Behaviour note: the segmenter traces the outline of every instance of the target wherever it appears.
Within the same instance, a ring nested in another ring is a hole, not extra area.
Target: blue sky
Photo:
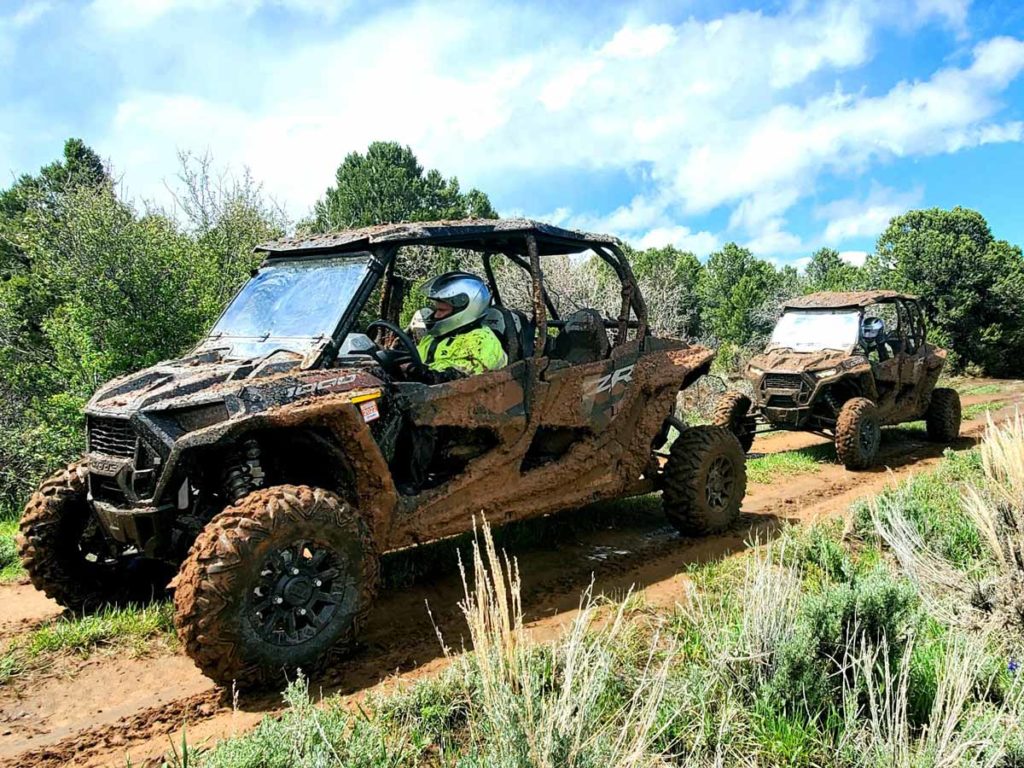
[[[2,0],[0,18],[0,171],[7,180],[56,158],[65,137],[80,136],[111,163],[129,197],[167,205],[179,151],[210,152],[217,164],[239,174],[246,167],[294,218],[302,217],[328,184],[342,156],[378,138],[410,144],[423,163],[488,192],[499,210],[621,236],[638,245],[674,244],[704,255],[731,239],[780,262],[798,263],[816,248],[829,244],[856,262],[892,216],[910,207],[967,205],[983,212],[997,236],[1024,244],[1024,143],[1024,4],[1011,0],[870,0],[770,2],[519,3],[469,2],[362,3],[355,0],[94,0],[78,3]]]

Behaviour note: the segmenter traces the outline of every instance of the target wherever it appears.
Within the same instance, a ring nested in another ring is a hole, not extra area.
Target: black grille
[[[135,456],[136,436],[128,420],[124,419],[89,417],[88,422],[88,446],[90,451],[114,456],[131,457]]]
[[[769,389],[801,390],[805,381],[799,374],[777,374],[769,373],[764,376],[763,388]]]

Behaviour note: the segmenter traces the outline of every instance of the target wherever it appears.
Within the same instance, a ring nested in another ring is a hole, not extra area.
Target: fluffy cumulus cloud
[[[530,215],[546,212],[531,202],[530,186],[540,179],[621,173],[633,181],[622,199],[601,205],[582,194],[556,213],[562,223],[619,234],[645,245],[674,244],[703,254],[732,238],[768,255],[796,256],[824,242],[836,245],[878,233],[892,213],[920,200],[922,193],[875,188],[866,197],[820,202],[822,179],[860,177],[882,162],[955,152],[988,143],[1021,141],[1022,124],[1005,118],[1002,95],[1024,70],[1024,42],[1009,36],[967,41],[968,0],[832,0],[794,3],[771,11],[738,11],[676,21],[595,12],[572,20],[539,6],[508,7],[488,4],[416,4],[355,13],[350,4],[313,0],[94,0],[88,11],[93,24],[115,36],[131,28],[133,41],[118,64],[125,73],[98,144],[124,169],[128,186],[144,196],[159,196],[178,148],[209,149],[219,161],[249,166],[295,215],[302,215],[330,181],[334,165],[346,153],[381,138],[410,143],[422,161],[495,193]],[[940,29],[962,54],[924,75],[844,88],[844,79],[871,63],[883,32],[906,36],[925,26]],[[307,35],[264,34],[256,47],[234,35],[199,37],[191,31],[201,18],[256,17],[264,10],[289,11],[330,29]],[[149,61],[158,53],[169,70],[188,74],[133,80],[133,58]],[[794,209],[814,199],[820,231],[795,233],[790,223]],[[228,76],[229,93],[209,85]],[[183,48],[174,35],[187,33],[193,44]],[[243,58],[245,67],[224,67]]]
[[[901,192],[875,184],[866,198],[848,198],[834,201],[817,209],[816,216],[827,221],[823,236],[824,241],[830,245],[836,245],[855,238],[875,236],[886,227],[891,218],[921,203],[924,191],[919,188],[908,192]]]

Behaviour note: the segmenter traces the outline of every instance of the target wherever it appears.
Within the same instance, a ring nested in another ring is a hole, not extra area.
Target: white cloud
[[[200,45],[166,53],[168,71],[188,70],[192,79],[161,86],[130,81],[137,63],[126,59],[121,68],[130,82],[98,147],[124,169],[129,186],[142,195],[160,195],[163,178],[172,174],[175,148],[210,149],[217,161],[247,166],[299,217],[322,192],[344,154],[379,138],[410,143],[422,162],[488,190],[511,191],[529,212],[531,190],[516,180],[571,171],[580,178],[590,171],[643,171],[645,193],[603,216],[567,200],[565,223],[608,231],[642,242],[695,242],[691,249],[704,254],[726,239],[738,239],[765,253],[790,254],[807,246],[786,220],[791,209],[814,194],[826,175],[858,176],[880,161],[953,152],[984,143],[1023,140],[1024,125],[1001,119],[1003,90],[1024,71],[1024,42],[1004,37],[978,43],[965,66],[948,66],[921,80],[887,83],[852,92],[842,88],[842,74],[869,62],[879,30],[890,27],[912,28],[937,21],[955,28],[966,20],[966,0],[832,0],[820,3],[796,2],[775,12],[732,12],[710,21],[692,18],[675,25],[626,23],[597,32],[591,26],[580,32],[561,14],[481,3],[412,5],[361,18],[333,36],[261,46],[257,53],[226,40],[216,55]],[[272,2],[320,15],[347,6],[319,0],[93,0],[92,13],[102,23],[160,37],[162,22],[180,12],[219,9],[247,15]],[[869,198],[827,216],[826,239],[835,243],[867,232],[898,201]],[[202,80],[220,77],[219,63],[242,57],[248,66],[235,94],[211,94]],[[729,220],[721,232],[698,231],[686,218],[720,210]]]
[[[636,242],[637,247],[642,249],[655,247],[674,246],[682,250],[691,252],[698,256],[702,257],[707,255],[721,247],[721,243],[715,235],[706,231],[693,232],[688,227],[676,225],[677,226],[658,227],[651,229]]]
[[[672,43],[676,37],[675,30],[668,24],[658,24],[640,28],[628,26],[622,28],[600,49],[600,53],[611,58],[632,59],[654,57]]]
[[[868,237],[875,238],[887,227],[892,218],[919,204],[923,197],[923,190],[918,189],[907,192],[902,192],[876,185],[871,190],[865,199],[849,198],[835,201],[818,208],[815,213],[816,218],[828,220],[822,239],[831,246],[851,239]]]
[[[839,251],[839,258],[848,263],[854,266],[860,267],[863,266],[869,254],[867,251],[857,250]]]
[[[133,30],[151,26],[168,14],[181,12],[194,13],[207,13],[215,11],[225,11],[237,14],[249,15],[263,6],[277,6],[305,13],[314,14],[330,19],[336,18],[348,8],[347,0],[92,0],[90,11],[100,24],[108,29]]]

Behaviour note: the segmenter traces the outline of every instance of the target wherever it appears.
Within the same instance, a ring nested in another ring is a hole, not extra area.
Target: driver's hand
[[[408,363],[402,366],[403,373],[406,378],[419,381],[431,385],[445,383],[457,380],[464,377],[464,374],[454,368],[441,371],[434,371],[423,365],[419,365]]]

